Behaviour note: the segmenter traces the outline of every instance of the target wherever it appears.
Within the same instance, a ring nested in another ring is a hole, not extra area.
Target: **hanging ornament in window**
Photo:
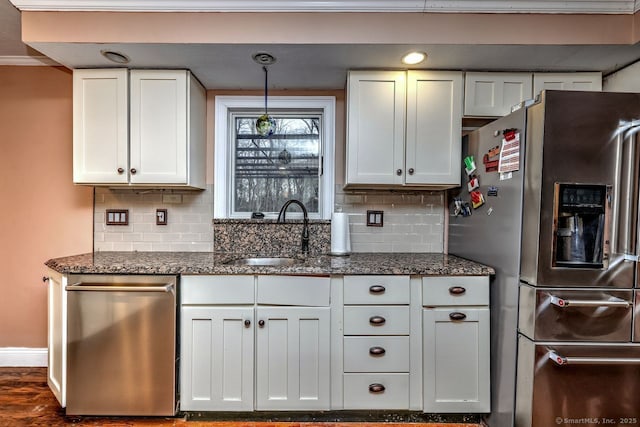
[[[280,163],[285,165],[290,163],[291,161],[291,153],[285,148],[279,153],[278,158],[280,162]]]
[[[265,88],[264,92],[265,102],[265,110],[263,115],[259,116],[257,120],[255,125],[257,133],[262,136],[265,137],[271,136],[274,132],[276,127],[276,122],[274,118],[268,115],[268,108],[267,104],[268,94],[268,74],[267,67],[263,65],[263,69],[265,74]]]

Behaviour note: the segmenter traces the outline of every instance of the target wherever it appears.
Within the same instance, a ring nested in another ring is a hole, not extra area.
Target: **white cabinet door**
[[[50,270],[48,278],[48,358],[47,381],[51,390],[62,407],[66,407],[66,347],[67,341],[66,334],[67,330],[66,326],[67,322],[66,293],[65,287],[67,282],[66,277]]]
[[[330,307],[257,307],[256,312],[257,327],[256,332],[256,410],[330,410]]]
[[[351,71],[348,78],[347,137],[347,184],[403,184],[404,155],[406,73],[402,71]]]
[[[533,84],[534,96],[537,96],[541,91],[546,89],[561,90],[597,91],[602,91],[602,74],[599,72],[585,72],[583,73],[534,73],[533,80]]]
[[[188,72],[184,70],[132,70],[130,100],[131,109],[130,162],[130,183],[153,184],[187,184],[187,116]]]
[[[73,177],[74,183],[87,184],[128,183],[128,73],[127,69],[96,69],[92,70],[73,70]]]
[[[460,184],[461,138],[463,93],[461,72],[409,71],[407,83],[406,160],[405,183],[411,185],[431,184],[456,186]]]
[[[424,412],[478,413],[489,412],[490,408],[489,310],[488,308],[448,307],[450,308],[423,309],[423,327],[424,335],[423,348],[424,378]]]
[[[180,370],[181,410],[202,410],[249,411],[253,410],[253,390],[254,336],[253,307],[226,307],[182,306],[181,311],[181,347]]]
[[[477,116],[500,117],[509,114],[512,106],[532,97],[532,73],[489,73],[467,72],[465,76],[465,91],[464,116]]]

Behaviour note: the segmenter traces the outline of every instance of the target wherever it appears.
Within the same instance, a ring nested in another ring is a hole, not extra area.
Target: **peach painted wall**
[[[61,67],[32,67],[0,66],[0,275],[0,347],[29,347],[42,348],[47,346],[47,288],[41,278],[48,273],[43,263],[50,258],[92,251],[93,188],[73,186],[72,181],[72,73]]]
[[[469,44],[628,44],[632,43],[634,16],[630,14],[486,14],[460,13],[233,13],[197,12],[190,13],[166,12],[51,12],[23,11],[22,15],[22,39],[30,44],[61,42],[147,43],[291,43],[295,44],[342,43],[366,44],[385,43]]]

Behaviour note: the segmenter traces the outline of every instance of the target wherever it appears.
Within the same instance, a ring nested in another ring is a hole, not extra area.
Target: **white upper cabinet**
[[[347,95],[348,99],[347,116],[347,184],[403,184],[405,129],[406,73],[402,71],[351,71],[349,75]]]
[[[532,73],[492,73],[466,72],[465,77],[465,91],[464,116],[475,116],[498,117],[509,114],[512,106],[532,97]]]
[[[599,72],[578,72],[574,73],[533,73],[533,84],[534,96],[537,96],[541,91],[546,89],[561,90],[597,91],[602,91],[602,74]]]
[[[462,72],[412,71],[350,71],[348,80],[346,184],[351,187],[384,186],[433,186],[444,188],[459,185],[460,144],[462,107]]]
[[[205,137],[206,119],[205,115],[206,99],[205,91],[188,70],[142,70],[109,69],[105,70],[74,70],[74,183],[115,186],[120,184],[141,186],[205,188]]]
[[[427,184],[449,186],[459,185],[460,180],[462,108],[463,100],[462,72],[425,71],[408,71],[405,169],[405,183],[409,185],[420,185]]]
[[[94,70],[74,70],[73,77],[73,177],[75,183],[103,183],[124,184],[128,182],[128,69],[96,69]]]

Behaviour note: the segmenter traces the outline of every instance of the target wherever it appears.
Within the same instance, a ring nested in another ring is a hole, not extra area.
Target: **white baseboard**
[[[0,367],[47,367],[47,348],[27,348],[5,347],[0,349]]]

